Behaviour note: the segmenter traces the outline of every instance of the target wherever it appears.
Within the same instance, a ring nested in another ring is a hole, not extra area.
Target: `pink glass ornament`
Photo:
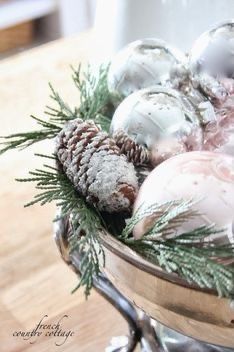
[[[224,243],[230,242],[234,243],[234,158],[228,155],[213,152],[197,151],[178,155],[165,161],[155,168],[146,179],[142,185],[134,205],[134,212],[141,207],[141,211],[156,203],[161,204],[168,202],[182,200],[191,200],[198,201],[192,205],[192,209],[198,212],[200,215],[185,222],[174,232],[174,236],[201,226],[215,224],[219,228],[226,228],[225,234],[219,234],[211,239]],[[149,225],[155,218],[151,215],[140,221],[135,227],[133,231],[135,238],[141,238],[144,233],[149,229]]]

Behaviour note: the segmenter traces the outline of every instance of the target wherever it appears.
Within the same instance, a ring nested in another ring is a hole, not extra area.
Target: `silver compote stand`
[[[110,346],[106,348],[106,352],[120,351],[133,352],[137,345],[141,345],[141,351],[148,352],[152,351],[161,352],[229,352],[234,351],[234,303],[228,299],[218,297],[215,291],[202,289],[197,286],[189,284],[175,275],[167,273],[160,268],[143,259],[137,254],[108,234],[99,233],[105,253],[105,266],[102,273],[94,278],[94,288],[114,306],[128,322],[129,328],[128,336],[112,339]],[[55,240],[64,261],[78,274],[80,273],[80,265],[82,254],[75,251],[70,254],[68,240],[70,228],[69,217],[64,217],[55,222]]]

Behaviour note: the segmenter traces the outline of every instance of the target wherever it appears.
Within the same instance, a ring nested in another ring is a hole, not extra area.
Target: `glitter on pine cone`
[[[113,212],[130,211],[135,199],[138,189],[138,185],[136,173],[133,164],[127,161],[126,157],[121,154],[120,148],[116,145],[115,141],[104,132],[91,120],[83,121],[80,119],[76,119],[67,123],[57,137],[56,142],[56,153],[65,173],[74,185],[76,190],[85,198],[88,203],[92,204],[102,211]]]

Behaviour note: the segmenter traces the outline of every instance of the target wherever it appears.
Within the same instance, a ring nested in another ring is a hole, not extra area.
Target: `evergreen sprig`
[[[90,65],[88,65],[87,70],[84,72],[83,79],[81,73],[81,67],[80,65],[76,71],[73,67],[73,78],[74,82],[80,93],[80,100],[79,113],[84,120],[90,119],[94,119],[95,115],[98,118],[103,130],[109,131],[110,119],[106,116],[104,114],[108,104],[110,103],[110,94],[108,88],[107,81],[107,77],[109,65],[105,66],[100,66],[98,75],[94,74]]]
[[[103,230],[103,226],[100,217],[93,208],[86,204],[82,197],[76,192],[72,184],[64,173],[49,165],[44,165],[44,168],[29,172],[30,177],[16,180],[20,182],[36,182],[36,188],[39,192],[32,201],[26,204],[25,206],[30,206],[37,203],[44,205],[53,201],[61,208],[61,216],[69,215],[72,220],[72,226],[73,230],[70,240],[70,252],[77,250],[82,253],[81,268],[81,277],[77,288],[84,285],[86,297],[89,295],[93,284],[93,277],[99,273],[100,269],[100,260],[104,261],[104,253],[98,235],[99,231]],[[39,154],[42,156],[50,159],[55,157]],[[85,236],[79,237],[80,232],[85,233]]]
[[[7,136],[1,137],[0,138],[4,140],[4,142],[0,143],[4,146],[3,147],[0,151],[0,155],[7,151],[13,149],[20,148],[18,149],[23,149],[35,143],[46,139],[50,139],[55,137],[59,132],[61,130],[61,126],[58,125],[53,122],[48,122],[38,118],[34,116],[31,116],[32,120],[33,118],[41,128],[38,130],[13,134]]]
[[[137,210],[132,218],[128,220],[127,226],[123,229],[122,236],[123,238],[127,238],[132,232],[134,227],[142,220],[147,217],[152,217],[152,222],[154,218],[158,220],[153,222],[154,224],[147,233],[147,236],[153,235],[151,236],[159,235],[161,236],[163,231],[163,236],[167,236],[175,232],[178,227],[184,222],[189,220],[198,215],[196,211],[192,209],[192,206],[195,202],[191,200],[185,201],[179,200],[172,202],[167,202],[163,204],[153,204],[147,207],[145,207],[143,203]]]
[[[62,125],[67,121],[77,118],[79,115],[79,108],[75,107],[73,109],[64,101],[60,95],[53,87],[51,83],[49,83],[50,93],[50,97],[55,104],[55,107],[47,106],[46,107],[45,113],[48,117],[49,115],[49,120],[56,123],[62,124]]]
[[[178,229],[178,226],[185,222],[190,218],[199,215],[191,210],[192,202],[180,202],[176,201],[167,203],[163,205],[154,205],[147,208],[142,206],[131,219],[124,230],[120,239],[123,242],[145,258],[160,266],[170,273],[175,273],[189,282],[194,283],[203,288],[208,288],[216,290],[220,296],[229,297],[234,297],[234,245],[216,245],[210,241],[210,236],[223,232],[223,230],[217,230],[214,225],[208,226],[202,226],[176,236],[170,237],[170,235]],[[134,239],[132,235],[132,230],[135,225],[147,216],[155,217],[153,222],[141,239]]]
[[[8,150],[18,148],[22,149],[28,147],[33,144],[40,141],[56,137],[57,135],[63,127],[65,122],[74,119],[78,117],[84,119],[91,119],[101,125],[102,129],[109,131],[110,119],[104,114],[106,113],[105,108],[110,101],[110,95],[107,86],[107,81],[108,65],[103,66],[102,64],[97,75],[93,75],[89,66],[82,76],[81,65],[77,70],[73,69],[73,79],[77,88],[78,88],[80,97],[80,103],[79,107],[71,108],[61,97],[50,84],[51,95],[50,96],[55,104],[53,107],[47,106],[45,113],[49,118],[48,121],[32,116],[31,116],[41,128],[33,131],[13,134],[1,137],[3,146],[0,151],[0,155]]]

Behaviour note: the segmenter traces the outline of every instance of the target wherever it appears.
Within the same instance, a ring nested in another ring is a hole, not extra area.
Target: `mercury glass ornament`
[[[209,98],[213,99],[216,104],[221,104],[228,99],[228,97],[234,92],[234,21],[230,21],[218,25],[201,35],[195,42],[191,50],[189,57],[189,67],[192,81],[195,87],[199,87]]]
[[[118,145],[122,150],[123,153],[127,148],[121,144],[122,139],[127,146],[133,142],[139,146],[143,147],[147,150],[149,155],[145,155],[149,158],[150,163],[154,166],[174,155],[193,150],[201,150],[203,139],[202,130],[199,123],[199,119],[189,100],[181,93],[173,89],[160,86],[156,86],[143,89],[132,94],[123,100],[116,110],[113,117],[110,129],[110,133],[116,140]],[[123,134],[128,137],[124,139],[119,138]]]
[[[224,153],[234,156],[234,108],[233,110],[225,108],[217,109],[216,110],[217,121],[213,123],[209,123],[205,126],[204,131],[204,150],[208,150],[213,151]]]
[[[186,95],[188,99],[191,103],[199,116],[201,124],[203,125],[207,125],[208,123],[212,123],[218,120],[217,119],[217,118],[214,106],[213,105],[207,97],[198,90],[193,87],[191,83],[192,82],[187,82],[187,84],[180,87],[181,92]]]
[[[169,45],[162,40],[153,38],[151,39],[145,39],[134,41],[120,51],[113,59],[110,66],[108,77],[108,86],[111,93],[120,96],[127,96],[137,90],[157,84],[163,84],[171,83],[172,79],[176,81],[183,79],[185,57],[183,53],[177,49]]]
[[[174,236],[201,226],[215,224],[218,229],[226,229],[224,233],[216,234],[212,239],[221,243],[234,242],[234,158],[228,155],[211,152],[200,151],[178,155],[164,162],[153,170],[146,179],[141,187],[134,205],[134,212],[141,206],[144,208],[156,203],[162,204],[169,201],[178,200],[191,200],[198,201],[193,204],[192,209],[198,212],[200,215],[185,222],[175,231]],[[134,237],[139,238],[148,230],[149,222],[154,220],[152,217],[144,219],[135,226]]]

